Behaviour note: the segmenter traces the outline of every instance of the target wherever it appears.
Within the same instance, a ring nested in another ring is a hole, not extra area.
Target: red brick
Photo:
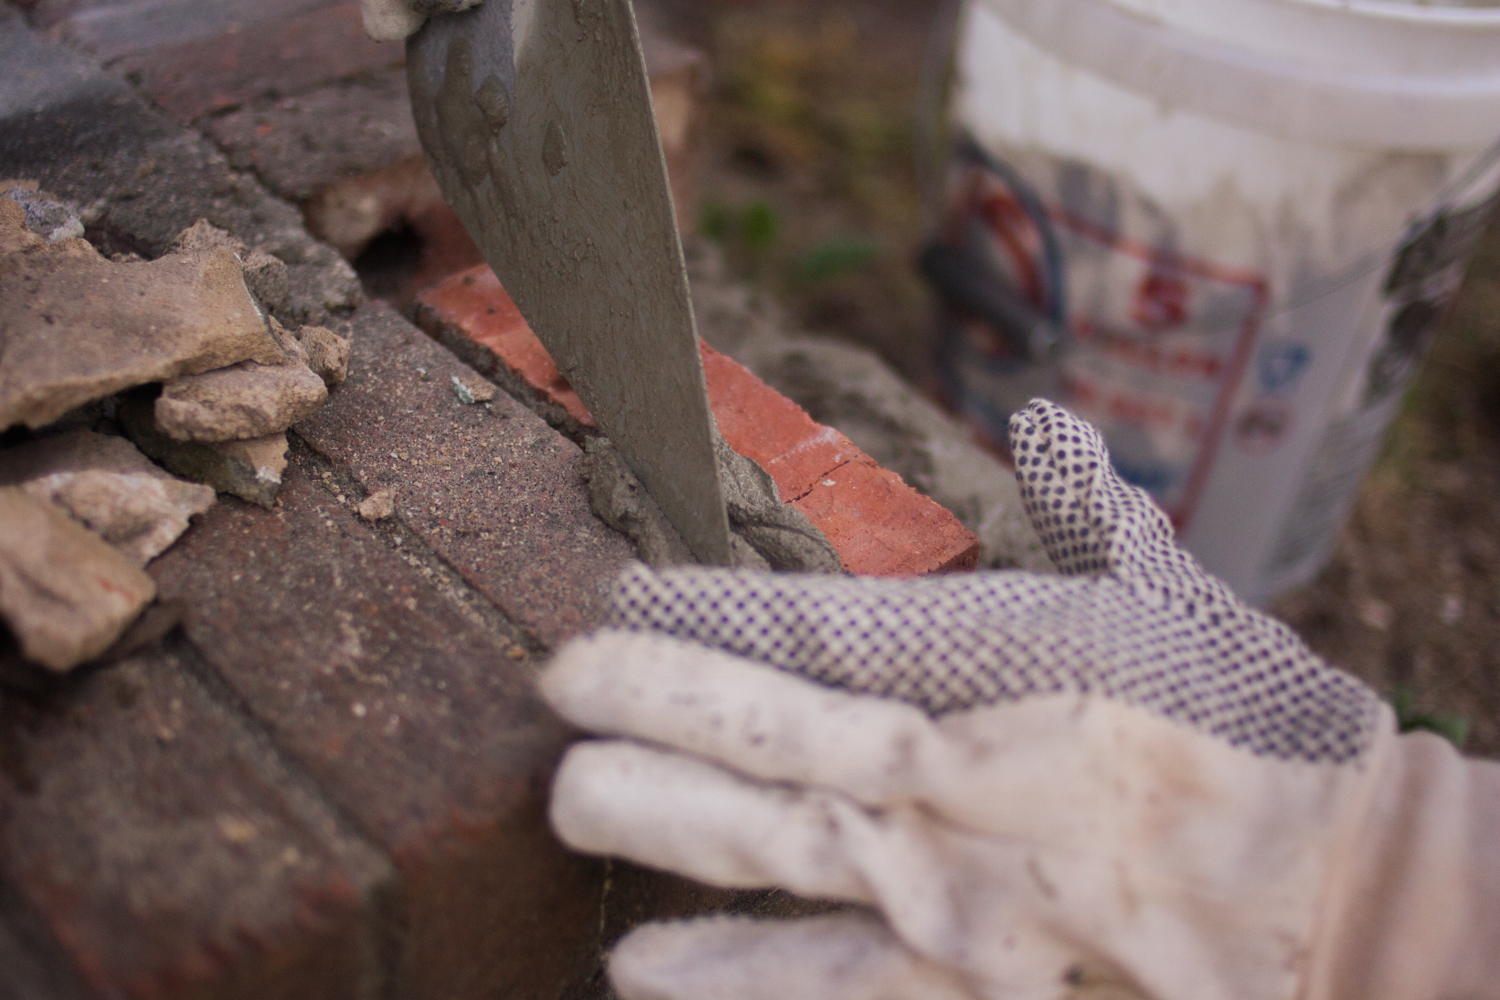
[[[295,93],[363,71],[375,71],[397,64],[404,58],[404,47],[397,43],[374,43],[363,32],[358,2],[346,2],[294,18],[263,21],[208,39],[137,51],[118,59],[114,68],[132,78],[137,74],[146,93],[173,118],[188,123],[210,112],[240,105],[269,93]]]
[[[417,322],[432,336],[488,378],[495,381],[554,425],[575,436],[594,428],[592,417],[488,266],[482,264],[449,278],[418,296]]]
[[[292,777],[264,739],[238,713],[211,699],[194,674],[206,668],[180,637],[94,673],[42,700],[0,696],[0,889],[16,897],[0,911],[20,909],[36,918],[26,949],[39,959],[43,933],[91,996],[158,1000],[193,997],[237,998],[362,997],[367,960],[375,947],[376,896],[390,887],[391,871],[377,852],[342,829],[333,812]]]
[[[978,541],[948,511],[908,486],[899,476],[866,458],[833,469],[796,503],[797,508],[830,539],[847,571],[868,575],[894,576],[974,570],[978,560]]]
[[[817,422],[742,366],[706,345],[701,345],[711,407],[727,443],[768,470],[784,497],[826,533],[848,572],[869,575],[912,575],[974,568],[978,558],[978,541],[952,514],[883,469],[838,431]],[[593,433],[594,421],[488,267],[480,265],[418,295],[417,322],[441,342],[570,434]],[[819,485],[831,480],[837,487]]]
[[[398,950],[386,957],[395,968],[394,997],[442,1000],[499,996],[555,996],[596,962],[601,863],[567,853],[548,831],[544,808],[552,770],[571,733],[536,698],[519,630],[469,620],[374,530],[351,514],[355,496],[340,501],[293,460],[273,512],[226,498],[150,568],[164,594],[188,604],[185,630],[233,692],[320,787],[393,861],[401,877]]]
[[[851,461],[873,462],[845,436],[833,428],[817,423],[802,409],[733,360],[700,342],[711,405],[723,437],[734,449],[761,464],[772,476],[785,500],[796,504],[832,471]]]
[[[784,897],[720,892],[656,873],[572,855],[550,833],[544,809],[553,768],[572,733],[540,703],[531,685],[529,659],[516,644],[520,634],[499,623],[477,623],[462,615],[375,530],[350,515],[353,497],[338,498],[311,480],[303,458],[292,461],[275,511],[225,499],[151,567],[165,594],[188,605],[185,629],[232,692],[337,805],[391,857],[400,876],[397,950],[385,956],[395,976],[388,996],[440,1000],[499,997],[590,997],[606,942],[643,920],[730,907],[772,913],[807,909]]]

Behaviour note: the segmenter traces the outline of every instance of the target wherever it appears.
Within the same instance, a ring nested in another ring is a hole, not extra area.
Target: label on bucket
[[[1114,466],[1124,478],[1147,489],[1181,530],[1190,520],[1226,430],[1234,390],[1249,360],[1270,294],[1263,274],[1176,252],[1170,224],[1144,200],[1126,196],[1105,176],[1076,164],[1061,163],[1050,181],[1028,181],[1013,167],[971,147],[958,160],[952,180],[945,240],[975,273],[1012,290],[1039,316],[1065,316],[1067,342],[1060,357],[1045,365],[1032,364],[1000,321],[960,307],[949,310],[941,366],[950,400],[995,444],[1003,448],[1007,416],[1035,395],[1054,399],[1101,428],[1107,437]],[[1271,413],[1264,425],[1247,429],[1246,447],[1274,447],[1279,430]],[[1297,359],[1284,359],[1280,373],[1290,380],[1297,378]]]
[[[1320,565],[1333,545],[1340,522],[1354,500],[1359,483],[1375,459],[1387,427],[1428,346],[1437,323],[1460,286],[1468,260],[1500,200],[1498,193],[1468,207],[1440,212],[1423,224],[1402,246],[1392,260],[1382,285],[1380,307],[1360,362],[1350,368],[1349,375],[1333,401],[1328,426],[1313,455],[1264,569],[1270,580],[1294,582],[1305,574],[1304,567]],[[1488,179],[1480,190],[1487,191],[1494,186]]]

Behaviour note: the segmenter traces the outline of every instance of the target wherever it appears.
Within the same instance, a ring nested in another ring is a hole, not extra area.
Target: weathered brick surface
[[[274,511],[225,499],[151,569],[164,593],[189,603],[186,631],[245,705],[318,782],[328,796],[392,857],[402,876],[401,948],[394,964],[402,997],[546,996],[554,994],[590,959],[600,882],[597,864],[568,855],[548,833],[543,810],[552,767],[569,734],[534,694],[519,635],[469,623],[375,532],[350,513],[356,498],[339,499],[292,465]]]
[[[201,137],[179,128],[131,94],[124,85],[87,64],[65,46],[49,43],[25,28],[20,14],[0,5],[0,66],[5,66],[5,85],[0,87],[0,176],[28,178],[84,207],[88,236],[109,252],[134,251],[151,258],[163,254],[177,234],[201,218],[288,262],[293,296],[283,321],[300,322],[351,309],[360,293],[353,271],[328,247],[309,237],[295,208],[269,195],[254,179],[231,170],[222,155]]]
[[[107,997],[359,997],[368,985],[373,903],[390,872],[378,855],[342,830],[336,817],[286,772],[269,748],[233,711],[210,699],[192,675],[196,655],[179,639],[79,680],[40,702],[5,695],[0,706],[0,877],[54,939],[92,995]]]
[[[539,414],[548,422],[575,437],[595,430],[592,417],[488,266],[480,265],[418,296],[416,322],[441,344]]]
[[[36,915],[30,912],[13,888],[0,883],[0,971],[0,1000],[82,1000],[88,995],[77,973],[66,961],[56,941]]]
[[[258,21],[295,17],[327,5],[334,0],[215,0],[211,4],[198,0],[39,0],[29,12],[33,26],[53,29],[53,33],[107,63],[124,54],[162,46],[188,43],[239,30]]]
[[[702,344],[710,404],[727,443],[760,464],[773,476],[785,500],[799,509],[830,539],[846,571],[869,575],[913,575],[971,569],[978,563],[978,541],[951,513],[883,469],[838,431],[820,424],[733,360]],[[555,425],[574,435],[594,432],[593,420],[488,267],[481,266],[451,278],[419,295],[418,322],[443,344],[525,401]]]
[[[139,81],[145,92],[174,119],[186,123],[218,110],[237,106],[265,95],[295,93],[356,73],[383,69],[404,60],[404,47],[396,43],[374,43],[364,34],[357,2],[345,2],[288,18],[272,18],[206,39],[139,50],[120,57],[112,67]]]
[[[580,449],[504,393],[488,405],[464,405],[456,394],[453,377],[480,385],[481,377],[380,302],[359,309],[351,322],[355,344],[347,379],[314,418],[296,429],[309,444],[348,472],[368,491],[395,489],[397,514],[428,545],[539,642],[549,647],[600,620],[609,580],[636,554],[629,540],[606,526],[591,511],[582,479]]]
[[[278,195],[301,206],[308,229],[352,261],[380,234],[409,228],[418,239],[418,259],[390,274],[368,275],[372,291],[402,309],[418,290],[483,261],[480,253],[443,197],[427,166],[412,121],[404,68],[338,82],[293,98],[260,101],[238,111],[205,120],[204,127],[237,168],[251,170]]]
[[[404,69],[394,69],[337,82],[305,94],[259,100],[238,110],[205,121],[202,128],[226,154],[235,169],[253,170],[262,182],[279,197],[301,203],[321,188],[422,155],[411,113]]]

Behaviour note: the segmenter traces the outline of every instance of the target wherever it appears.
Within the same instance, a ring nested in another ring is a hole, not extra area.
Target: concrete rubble
[[[56,673],[64,672],[106,650],[156,595],[155,583],[132,561],[55,506],[12,486],[0,488],[0,614],[26,659]]]
[[[279,364],[267,365],[249,361],[167,382],[153,408],[158,429],[178,441],[218,442],[262,437],[279,432],[314,414],[328,396],[324,379],[306,364],[307,356],[299,341],[287,334],[279,338],[286,355]]]
[[[155,583],[140,570],[174,543],[223,491],[269,507],[286,468],[287,428],[312,416],[346,375],[352,341],[323,327],[303,326],[289,333],[273,315],[287,310],[291,297],[286,264],[201,220],[181,233],[156,261],[125,253],[108,260],[87,240],[77,208],[23,180],[0,184],[0,387],[0,431],[21,425],[38,434],[0,452],[0,617],[25,662],[60,674],[96,657],[115,644],[155,597]],[[6,662],[7,677],[25,677],[25,668]],[[192,481],[179,480],[151,462],[146,454]]]
[[[188,528],[190,517],[206,512],[216,501],[213,488],[177,479],[153,464],[127,440],[86,430],[73,430],[0,451],[0,486],[15,486],[28,495],[61,508],[141,567],[170,546]]]
[[[48,425],[71,409],[141,384],[165,381],[249,360],[277,364],[285,357],[245,285],[237,258],[225,249],[175,253],[151,262],[117,263],[107,260],[82,238],[66,238],[49,245],[28,244],[24,221],[24,209],[14,201],[0,198],[0,248],[18,248],[0,258],[0,300],[8,304],[0,320],[0,430],[22,423],[33,429]]]
[[[27,229],[41,237],[49,244],[63,239],[84,237],[84,227],[77,209],[40,190],[35,182],[23,181],[0,181],[0,195],[18,203],[25,211]]]
[[[388,519],[395,514],[395,491],[390,489],[380,489],[371,494],[356,506],[356,512],[364,520],[368,522],[376,522]]]
[[[342,383],[347,376],[349,359],[353,339],[339,335],[324,327],[307,325],[299,327],[292,335],[300,346],[304,354],[304,363],[323,380],[327,387],[332,388]]]
[[[273,314],[281,314],[287,308],[290,298],[289,270],[286,264],[275,256],[260,249],[251,249],[242,241],[204,220],[200,220],[183,231],[171,245],[170,252],[178,253],[204,251],[219,248],[229,250],[240,262],[247,288],[265,310]]]
[[[219,492],[233,495],[265,507],[274,503],[287,463],[288,442],[284,431],[277,431],[260,437],[209,443],[176,440],[165,433],[156,425],[153,401],[136,398],[121,403],[118,412],[119,419],[128,436],[150,457],[178,475],[207,484]]]

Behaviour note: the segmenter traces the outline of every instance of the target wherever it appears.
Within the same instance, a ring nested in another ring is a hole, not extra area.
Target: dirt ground
[[[927,127],[917,108],[924,55],[946,8],[938,0],[664,3],[665,20],[711,54],[714,69],[699,217],[699,234],[724,245],[736,271],[782,301],[808,327],[872,347],[919,385],[930,380],[932,303],[912,264],[926,226],[917,168]],[[1327,568],[1312,584],[1277,598],[1271,609],[1301,632],[1313,648],[1399,702],[1407,721],[1466,736],[1466,751],[1500,757],[1500,247],[1500,226],[1491,226],[1461,296],[1443,326]]]

